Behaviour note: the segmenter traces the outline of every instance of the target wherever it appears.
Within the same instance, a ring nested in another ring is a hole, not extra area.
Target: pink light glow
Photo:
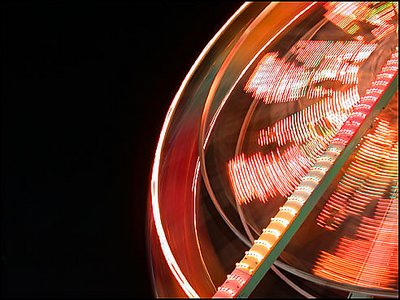
[[[267,104],[291,101],[297,101],[301,98],[316,99],[320,100],[304,109],[278,121],[273,125],[260,130],[258,142],[260,146],[273,145],[267,154],[257,153],[247,157],[243,154],[232,159],[228,164],[229,177],[236,201],[240,204],[248,203],[256,199],[265,202],[278,195],[288,197],[318,157],[328,145],[352,112],[353,108],[360,100],[357,87],[358,79],[357,75],[361,63],[367,59],[376,47],[376,44],[369,44],[359,41],[338,42],[328,41],[299,41],[291,49],[293,62],[289,63],[282,59],[278,58],[278,53],[267,53],[253,72],[245,87],[245,92],[251,92],[255,98],[262,99]],[[328,81],[339,82],[350,87],[345,90],[326,88],[320,84]],[[278,148],[285,145],[289,145],[284,151]],[[304,64],[299,67],[295,66],[300,62]]]

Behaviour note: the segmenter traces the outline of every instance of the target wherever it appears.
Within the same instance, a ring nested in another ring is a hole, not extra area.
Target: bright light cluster
[[[302,63],[305,68],[315,68],[319,66],[324,59],[328,63],[336,63],[347,62],[359,63],[365,61],[376,48],[376,44],[374,43],[370,44],[358,41],[335,41],[313,40],[305,41],[307,40],[300,40],[290,49],[290,53],[295,56],[298,61]],[[320,68],[320,70],[324,70],[324,68]]]
[[[324,16],[333,23],[348,33],[353,35],[359,33],[361,21],[370,25],[377,26],[371,32],[377,40],[379,40],[396,30],[396,26],[391,21],[397,17],[398,6],[397,2],[327,2],[324,6],[327,11]]]
[[[334,91],[332,97],[325,98],[312,105],[308,106],[304,109],[289,116],[277,122],[273,125],[259,131],[259,137],[258,142],[261,147],[272,143],[277,143],[278,147],[290,142],[299,145],[313,140],[320,137],[329,140],[339,129],[350,114],[354,105],[358,103],[360,99],[356,86],[344,91]]]
[[[337,82],[342,85],[347,84],[357,84],[358,80],[357,75],[359,70],[360,64],[365,61],[376,48],[376,44],[370,44],[359,41],[302,41],[296,43],[290,50],[290,57],[284,58],[278,58],[278,52],[267,53],[256,67],[245,87],[245,91],[250,93],[257,99],[261,99],[267,104],[294,101],[304,97],[311,98],[328,97],[332,97],[337,89],[327,86],[323,86],[325,81]]]
[[[327,146],[351,113],[353,108],[360,100],[357,87],[360,63],[364,62],[376,48],[376,44],[368,44],[357,41],[336,42],[330,41],[299,41],[291,48],[292,57],[298,60],[290,63],[278,58],[278,53],[270,53],[266,54],[253,73],[246,85],[245,90],[253,93],[254,98],[261,98],[266,104],[291,101],[304,97],[316,102],[278,121],[273,125],[260,130],[258,141],[259,146],[272,145],[267,154],[256,153],[248,157],[242,154],[229,161],[228,166],[229,177],[236,201],[240,204],[248,203],[256,199],[265,202],[278,195],[286,197],[290,195],[317,158]],[[325,86],[327,82],[341,83],[336,87]]]
[[[308,156],[316,156],[322,152],[324,144],[323,141],[316,140],[310,142],[302,147],[293,146],[288,148],[281,153],[279,149],[267,155],[257,153],[247,158],[243,154],[238,156],[229,162],[228,166],[229,174],[236,199],[241,204],[249,202],[254,199],[258,199],[264,202],[277,195],[289,196],[292,190],[296,187],[300,180],[300,178],[306,174],[312,163]],[[310,152],[307,153],[307,148],[311,148]]]
[[[262,99],[266,104],[293,101],[305,96],[306,90],[312,74],[310,69],[308,70],[302,66],[297,66],[295,62],[288,63],[283,59],[278,58],[278,52],[273,53],[267,53],[257,67],[255,71],[249,80],[245,88],[245,92],[252,92],[254,97],[257,99]]]

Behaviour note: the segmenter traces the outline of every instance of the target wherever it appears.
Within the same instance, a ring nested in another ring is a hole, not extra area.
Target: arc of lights
[[[203,50],[193,65],[184,79],[176,95],[175,96],[169,109],[161,131],[155,154],[155,158],[152,170],[151,187],[151,207],[157,234],[159,239],[162,251],[169,267],[175,278],[187,296],[191,298],[198,298],[199,296],[180,269],[169,245],[162,223],[160,213],[158,193],[159,181],[158,177],[161,157],[161,153],[164,143],[166,134],[179,101],[184,89],[196,70],[218,38],[220,37],[225,30],[250,3],[246,2],[235,12],[210,41]]]

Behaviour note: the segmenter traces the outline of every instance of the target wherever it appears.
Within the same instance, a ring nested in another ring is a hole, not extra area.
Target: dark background
[[[1,47],[2,69],[1,178],[1,228],[1,293],[2,297],[153,297],[145,240],[147,198],[151,166],[159,133],[168,108],[185,75],[206,44],[242,3],[214,2],[189,3],[118,1],[100,2],[22,1],[10,1],[2,5],[2,36]]]

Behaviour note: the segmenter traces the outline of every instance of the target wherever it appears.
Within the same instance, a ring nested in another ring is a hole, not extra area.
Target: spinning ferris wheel
[[[148,235],[155,294],[162,297],[221,297],[276,296],[279,286],[308,298],[329,296],[346,297],[398,297],[398,2],[275,2],[269,3],[245,3],[226,23],[208,44],[190,70],[173,100],[162,129],[156,152],[151,181]]]

